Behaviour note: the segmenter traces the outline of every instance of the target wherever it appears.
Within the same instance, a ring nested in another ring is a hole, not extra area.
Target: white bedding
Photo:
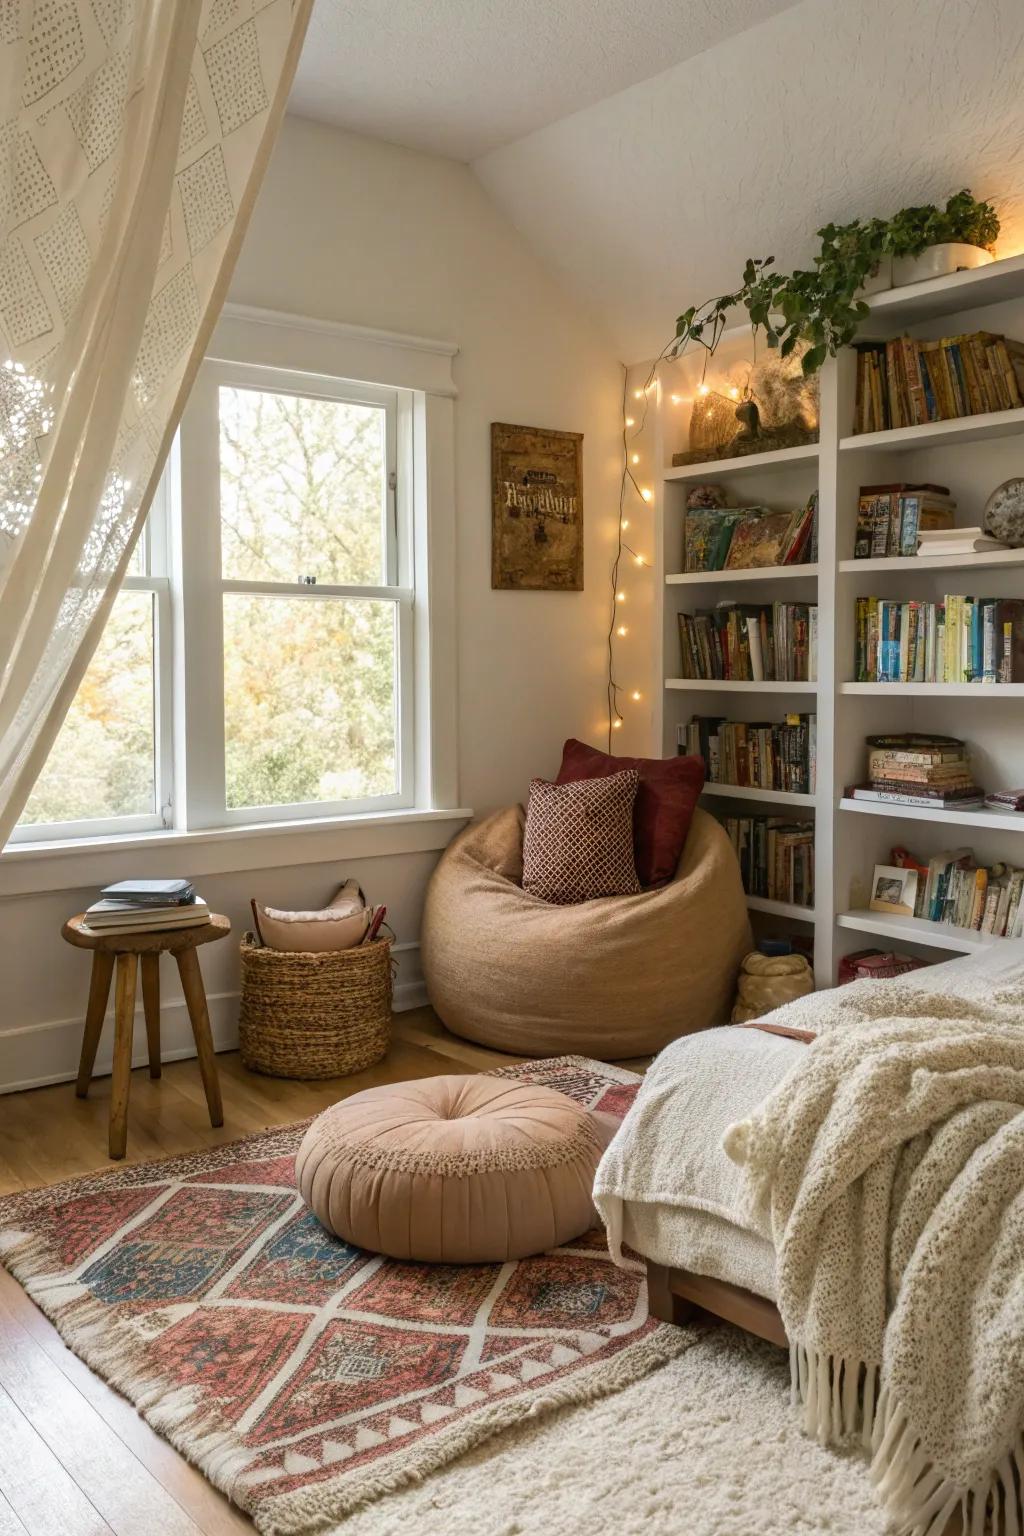
[[[721,1141],[727,1126],[748,1116],[809,1048],[800,1042],[758,1031],[729,1026],[687,1036],[666,1048],[649,1068],[634,1105],[603,1156],[595,1180],[595,1202],[607,1228],[610,1253],[620,1263],[623,1244],[655,1262],[725,1280],[775,1300],[774,1252],[769,1243],[746,1224],[740,1206],[741,1172],[722,1152]],[[1019,979],[1024,992],[1024,941],[1001,941],[973,954],[916,972],[904,979],[921,990],[943,990],[955,972],[957,986]],[[814,1030],[815,996],[811,995],[774,1012],[772,1022]]]

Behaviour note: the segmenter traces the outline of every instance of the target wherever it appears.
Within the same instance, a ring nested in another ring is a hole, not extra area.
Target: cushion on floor
[[[435,1263],[489,1263],[517,1259],[565,1244],[588,1230],[596,1220],[590,1191],[607,1132],[580,1104],[553,1089],[483,1075],[437,1077],[365,1090],[324,1111],[310,1126],[296,1155],[296,1177],[303,1199],[328,1230],[353,1245],[396,1258]]]

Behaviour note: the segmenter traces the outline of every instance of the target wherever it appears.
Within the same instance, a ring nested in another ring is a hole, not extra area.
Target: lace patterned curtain
[[[0,0],[0,847],[16,821],[82,678],[128,564],[199,361],[216,319],[294,74],[313,0]]]

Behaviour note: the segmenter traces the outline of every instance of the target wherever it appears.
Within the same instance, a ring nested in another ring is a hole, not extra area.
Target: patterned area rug
[[[642,1266],[625,1271],[611,1265],[600,1230],[549,1254],[501,1265],[435,1266],[396,1262],[349,1247],[323,1231],[294,1189],[293,1159],[305,1126],[296,1126],[191,1156],[106,1173],[0,1200],[0,1257],[78,1355],[135,1403],[146,1419],[246,1511],[266,1536],[287,1536],[329,1528],[358,1505],[416,1480],[508,1425],[560,1406],[581,1403],[625,1386],[687,1347],[684,1331],[649,1319]],[[495,1076],[548,1084],[590,1107],[623,1116],[640,1080],[623,1070],[573,1056],[496,1071]]]

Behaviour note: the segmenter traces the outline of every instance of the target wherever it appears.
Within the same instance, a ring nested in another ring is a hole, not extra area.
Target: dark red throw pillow
[[[702,758],[690,756],[656,759],[611,756],[574,738],[564,743],[562,763],[555,783],[560,784],[608,776],[635,768],[639,775],[639,786],[634,809],[634,853],[638,878],[644,887],[662,884],[673,878],[684,847],[693,815],[705,778],[705,767]]]

